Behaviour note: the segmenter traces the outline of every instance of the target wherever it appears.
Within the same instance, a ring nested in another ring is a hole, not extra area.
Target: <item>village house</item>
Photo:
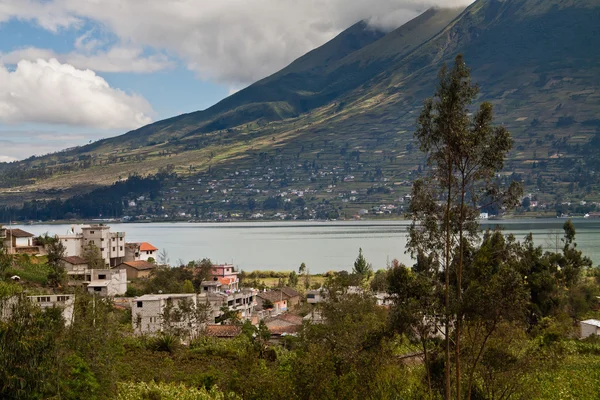
[[[146,261],[128,261],[124,262],[117,266],[117,269],[122,269],[126,271],[127,278],[130,279],[149,278],[150,274],[156,267],[156,265],[150,262]]]
[[[96,294],[105,297],[109,296],[111,297],[123,295],[127,292],[127,272],[123,269],[107,269],[105,270],[95,269],[93,270],[88,270],[87,272],[89,280],[87,284],[87,291],[92,294]]]
[[[126,243],[124,261],[145,261],[156,260],[157,256],[158,249],[149,243],[147,242],[142,242],[140,243]]]
[[[74,306],[75,296],[72,294],[64,294],[60,295],[52,294],[43,294],[45,295],[28,296],[29,299],[35,304],[39,305],[43,310],[49,308],[57,308],[61,310],[66,326],[68,326],[72,323],[74,314]]]
[[[7,250],[9,254],[40,254],[42,249],[33,242],[35,235],[20,229],[9,229],[3,228],[3,247]]]
[[[270,315],[277,315],[286,312],[288,309],[288,299],[281,290],[274,290],[270,291],[259,292],[256,296],[257,306],[257,311],[269,311]]]
[[[289,310],[290,309],[292,309],[300,304],[301,300],[300,295],[297,291],[289,287],[283,287],[279,289],[283,292],[284,297],[286,297]]]
[[[240,319],[250,319],[254,311],[257,304],[257,291],[253,289],[239,289],[239,272],[235,270],[234,266],[230,264],[212,265],[210,279],[201,282],[201,292],[200,296],[204,297],[206,303],[211,305],[211,320],[217,322],[223,313],[220,308],[226,306],[232,311],[237,311]]]
[[[182,315],[177,321],[165,321],[165,311],[168,306],[172,310],[191,309],[197,307],[197,296],[194,294],[148,294],[131,300],[132,320],[133,331],[139,334],[152,334],[164,331],[167,328],[177,328],[188,329],[192,331],[197,331],[201,329],[194,320],[192,313],[186,315]]]
[[[323,289],[319,289],[315,290],[310,290],[306,292],[307,302],[310,304],[316,304],[324,301],[325,299],[325,294]]]
[[[88,264],[86,260],[81,257],[77,256],[71,256],[69,257],[65,257],[61,259],[62,264],[66,271],[69,284],[73,286],[81,286],[86,280],[86,273],[88,270]]]

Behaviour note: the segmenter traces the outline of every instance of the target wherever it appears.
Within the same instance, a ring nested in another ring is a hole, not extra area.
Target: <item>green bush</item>
[[[118,384],[118,389],[117,400],[235,400],[240,398],[232,394],[225,394],[217,389],[216,387],[208,391],[204,389],[189,388],[182,384],[168,383],[123,382]]]

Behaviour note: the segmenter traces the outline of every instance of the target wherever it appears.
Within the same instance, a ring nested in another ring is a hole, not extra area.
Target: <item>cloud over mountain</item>
[[[62,64],[55,59],[45,60],[39,59],[35,61],[20,61],[14,70],[10,70],[0,65],[0,121],[7,123],[27,123],[60,124],[108,129],[129,129],[136,128],[151,122],[152,107],[140,96],[128,94],[120,90],[111,88],[107,82],[90,70],[80,70],[68,64]]]
[[[10,7],[0,11],[0,20],[11,18],[29,19],[48,29],[66,26],[77,27],[86,22],[93,21],[116,35],[124,46],[138,48],[150,47],[178,57],[203,80],[212,80],[232,86],[243,86],[277,71],[306,52],[324,43],[349,26],[360,20],[366,20],[375,28],[389,30],[399,26],[427,8],[434,5],[446,7],[469,4],[474,0],[267,0],[149,0],[142,2],[127,0],[38,0],[27,0],[20,8]],[[36,4],[45,7],[47,13],[41,14],[33,9]],[[7,0],[11,5],[15,0]]]

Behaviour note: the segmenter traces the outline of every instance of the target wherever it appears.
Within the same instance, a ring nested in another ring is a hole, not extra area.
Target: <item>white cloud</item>
[[[0,155],[0,162],[10,162],[17,161],[17,159],[13,157],[10,156]]]
[[[39,0],[48,10],[48,16],[29,10],[34,0],[27,0],[18,17],[34,19],[42,26],[76,26],[84,21],[94,21],[117,36],[122,42],[137,48],[153,48],[180,57],[189,68],[197,73],[201,79],[212,80],[235,87],[246,85],[278,70],[308,51],[324,43],[349,26],[360,20],[366,20],[376,27],[390,29],[397,27],[431,6],[453,6],[470,4],[473,0],[243,0],[147,0],[142,2],[131,0]],[[0,11],[0,19],[8,13]],[[17,0],[8,0],[12,5]],[[153,60],[159,64],[162,60]]]
[[[89,69],[99,72],[103,72],[116,73],[121,72],[150,73],[173,67],[173,63],[164,55],[160,54],[156,54],[148,56],[144,56],[142,50],[138,48],[116,47],[112,47],[107,51],[98,51],[91,53],[72,52],[67,54],[57,54],[52,50],[33,47],[28,47],[9,52],[4,54],[0,54],[0,62],[4,64],[15,64],[22,60],[34,61],[38,59],[47,59],[54,58],[63,63],[71,65],[79,69]],[[76,43],[76,47],[83,48],[93,42],[93,48],[98,42],[92,39],[84,42]]]
[[[53,58],[48,61],[40,59],[34,62],[24,60],[19,62],[15,70],[11,71],[0,65],[0,121],[7,123],[27,123],[58,124],[93,127],[105,129],[127,129],[136,128],[151,122],[152,109],[148,102],[140,96],[127,94],[120,90],[111,88],[107,82],[90,70],[80,70],[68,64],[62,64]]]

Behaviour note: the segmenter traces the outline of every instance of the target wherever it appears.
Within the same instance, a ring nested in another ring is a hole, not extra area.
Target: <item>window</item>
[[[102,242],[106,239],[103,238],[101,238],[101,242]]]
[[[120,241],[123,241],[123,237],[120,237]]]
[[[69,300],[69,296],[57,296],[57,301],[60,302],[64,302]]]
[[[113,243],[115,240],[114,236],[112,239]]]
[[[308,294],[307,297],[309,299],[313,299],[315,298],[315,294]]]
[[[105,249],[103,248],[99,249],[102,251],[100,252],[104,252]]]
[[[99,292],[103,289],[100,287],[94,287],[94,291],[97,292]]]
[[[106,279],[106,275],[104,274],[99,274],[98,277],[98,279],[102,280]]]
[[[123,251],[123,246],[120,246],[120,251]]]
[[[116,251],[116,247],[112,247],[112,251],[115,252]]]
[[[141,308],[143,307],[143,303],[142,301],[138,301],[137,304],[137,308]]]
[[[39,297],[38,296],[37,301],[41,303],[42,302],[50,302],[50,297],[45,297],[41,296],[43,297]]]
[[[208,285],[207,287],[206,285],[204,288],[204,291],[208,291],[209,289]]]
[[[94,231],[90,231],[90,234],[94,234],[96,232]]]

